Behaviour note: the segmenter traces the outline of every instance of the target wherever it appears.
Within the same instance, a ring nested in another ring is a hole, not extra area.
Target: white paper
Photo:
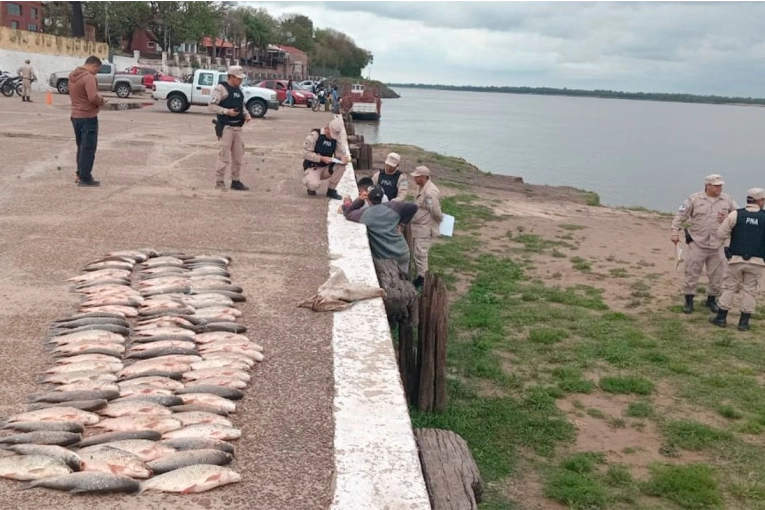
[[[684,260],[682,254],[683,256],[683,250],[678,245],[677,250],[677,262],[676,267],[679,267],[680,263],[682,263]]]
[[[340,165],[344,164],[343,161],[336,158],[332,158],[331,163],[337,164],[341,164]]]
[[[453,232],[455,221],[454,217],[445,213],[439,227],[441,235],[451,237],[453,234]]]

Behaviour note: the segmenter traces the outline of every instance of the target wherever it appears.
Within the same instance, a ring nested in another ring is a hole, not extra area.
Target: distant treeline
[[[460,91],[488,92],[518,94],[526,94],[587,97],[677,102],[717,104],[738,104],[765,105],[765,98],[737,97],[729,97],[725,96],[661,93],[627,92],[608,90],[585,90],[562,88],[538,87],[528,87],[462,86],[419,84],[407,84],[387,83],[389,87],[415,88]]]

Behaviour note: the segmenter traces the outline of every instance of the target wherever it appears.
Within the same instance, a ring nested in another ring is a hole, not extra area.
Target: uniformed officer
[[[17,75],[22,78],[22,102],[33,102],[30,97],[31,85],[33,81],[36,81],[36,76],[28,58],[23,65],[17,70]]]
[[[321,129],[313,129],[305,140],[303,149],[304,159],[303,165],[304,173],[303,182],[306,186],[308,195],[315,196],[322,180],[328,180],[327,196],[333,199],[342,200],[342,196],[335,190],[346,169],[350,154],[347,144],[342,138],[344,127],[343,118],[337,117]]]
[[[411,227],[414,249],[414,259],[417,270],[417,276],[414,283],[416,288],[421,288],[424,283],[424,279],[428,269],[428,260],[429,250],[434,240],[439,234],[439,226],[443,218],[440,203],[440,191],[432,181],[430,177],[430,170],[424,166],[419,166],[411,173],[418,187],[415,203],[418,207],[417,212],[411,222]]]
[[[210,111],[217,114],[217,130],[219,145],[216,172],[216,189],[226,190],[224,179],[226,170],[230,165],[231,171],[231,189],[244,191],[250,189],[239,180],[244,152],[244,143],[242,135],[242,126],[252,119],[244,104],[244,94],[240,87],[243,80],[246,76],[241,66],[229,66],[227,81],[217,85],[213,90],[209,106]]]
[[[721,327],[725,327],[728,312],[733,304],[734,295],[740,291],[741,297],[740,309],[741,313],[737,330],[744,331],[749,330],[749,320],[755,309],[756,297],[759,290],[759,281],[765,271],[765,213],[762,209],[765,204],[765,190],[756,187],[747,191],[746,207],[731,212],[719,227],[718,236],[724,241],[730,238],[730,244],[726,251],[729,261],[723,282],[723,291],[719,301],[719,310],[716,316],[710,318],[710,322]]]
[[[384,171],[378,171],[373,175],[372,180],[383,189],[388,200],[393,201],[405,201],[408,190],[408,181],[406,175],[398,169],[400,162],[400,155],[394,152],[390,152],[386,158]]]
[[[738,208],[736,202],[722,191],[724,181],[720,175],[713,174],[705,177],[705,189],[690,196],[680,207],[671,225],[671,240],[676,246],[684,223],[690,222],[687,232],[688,252],[685,265],[685,279],[683,290],[685,297],[684,313],[688,314],[693,312],[693,301],[698,281],[705,266],[709,281],[706,305],[713,313],[718,311],[716,300],[720,293],[726,263],[722,251],[722,242],[718,236],[718,227],[730,212]]]

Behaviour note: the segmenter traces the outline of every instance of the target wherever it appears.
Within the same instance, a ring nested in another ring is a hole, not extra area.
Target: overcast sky
[[[473,85],[540,86],[654,92],[678,92],[765,97],[765,2],[402,2],[246,2],[265,8],[274,16],[290,13],[306,14],[318,28],[334,28],[348,34],[359,45],[375,54],[370,77],[386,82]]]

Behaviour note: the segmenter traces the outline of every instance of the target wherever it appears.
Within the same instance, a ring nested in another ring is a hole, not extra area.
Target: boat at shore
[[[342,93],[343,109],[349,111],[354,120],[369,120],[376,121],[380,119],[381,115],[381,100],[379,88],[373,85],[356,84],[344,85]]]

